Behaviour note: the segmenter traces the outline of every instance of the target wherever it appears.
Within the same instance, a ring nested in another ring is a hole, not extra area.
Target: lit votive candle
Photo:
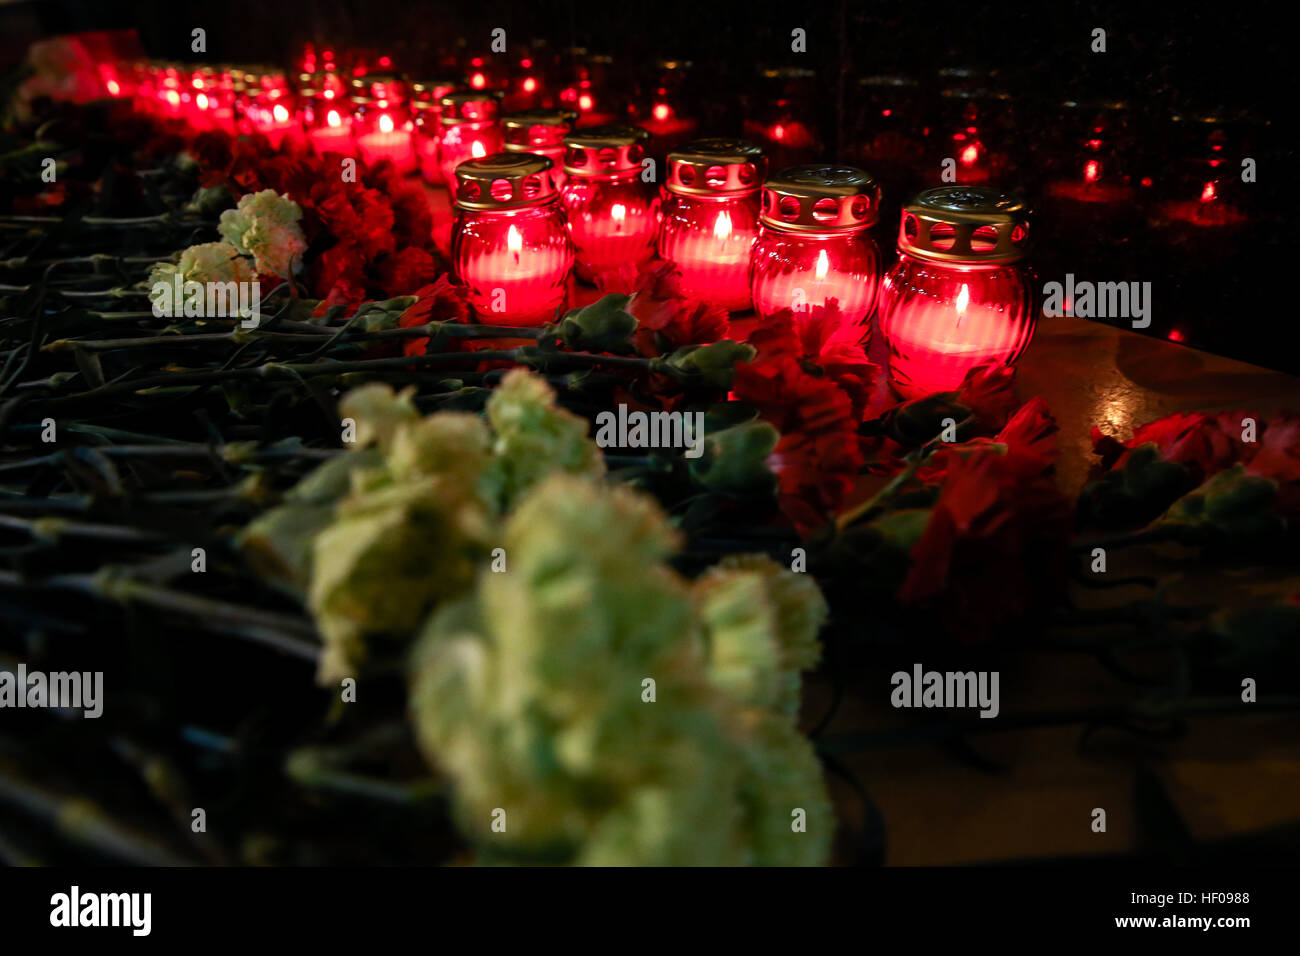
[[[802,311],[825,306],[834,298],[844,323],[864,326],[864,341],[869,330],[866,326],[875,304],[881,267],[879,250],[867,230],[877,221],[881,191],[868,172],[850,167],[815,165],[788,168],[770,177],[763,187],[759,234],[751,260],[751,289],[756,312],[765,317],[785,309]]]
[[[767,164],[760,147],[742,140],[709,139],[695,141],[669,154],[669,170],[657,247],[660,257],[676,264],[682,276],[682,291],[689,296],[734,312],[748,309],[751,304],[749,269],[751,252],[758,233],[759,189]]]
[[[1030,307],[1029,284],[1019,264],[1026,250],[1028,209],[1021,200],[986,186],[946,186],[925,191],[903,209],[898,242],[900,258],[883,279],[880,297],[880,325],[889,348],[891,379],[906,399],[958,388],[970,370],[982,364],[1011,365],[1031,340],[1036,318]]]
[[[551,161],[545,157],[522,153],[499,153],[466,161],[457,166],[455,202],[457,213],[452,239],[452,260],[459,278],[467,285],[470,304],[483,323],[531,327],[554,320],[565,302],[574,253],[551,174]]]
[[[565,137],[565,162],[567,178],[561,190],[561,199],[577,256],[575,268],[578,276],[589,283],[602,273],[625,265],[640,266],[653,257],[659,218],[659,201],[651,185],[642,180],[647,132],[637,127],[614,125],[578,130]]]

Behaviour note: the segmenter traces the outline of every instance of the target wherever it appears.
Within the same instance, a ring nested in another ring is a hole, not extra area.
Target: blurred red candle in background
[[[731,311],[743,311],[751,306],[749,275],[751,249],[758,234],[759,188],[767,168],[761,147],[742,140],[708,139],[694,141],[669,154],[669,169],[657,246],[660,257],[675,263],[682,274],[682,290],[687,295]]]
[[[578,115],[574,111],[562,109],[534,109],[507,115],[501,119],[505,152],[525,152],[545,156],[553,162],[552,176],[557,186],[562,188],[565,178],[562,166],[565,152],[564,138],[572,129]]]
[[[441,98],[441,133],[438,145],[438,161],[441,180],[454,188],[456,183],[455,170],[459,164],[471,159],[481,159],[503,150],[504,141],[501,129],[497,121],[499,114],[499,94],[489,91],[452,92]]]
[[[411,82],[411,91],[413,130],[413,144],[420,173],[426,182],[433,183],[440,181],[438,145],[442,130],[440,119],[442,114],[441,99],[455,89],[455,82],[448,79],[425,79]]]
[[[632,126],[612,125],[580,130],[569,134],[564,140],[567,179],[561,193],[569,231],[576,249],[576,270],[579,277],[590,282],[600,273],[616,269],[624,263],[638,267],[653,257],[658,223],[659,202],[652,186],[641,179],[647,131]]]
[[[416,159],[412,138],[413,125],[408,104],[406,83],[397,73],[372,73],[354,80],[354,89],[360,87],[365,91],[358,95],[354,95],[353,130],[357,151],[362,161],[371,166],[383,160],[390,160],[401,174],[408,174],[416,170]]]
[[[991,187],[947,186],[925,191],[903,209],[898,242],[900,258],[883,279],[880,302],[880,327],[889,347],[891,377],[900,394],[909,398],[957,388],[970,370],[982,364],[1011,365],[1025,349],[1032,337],[1036,317],[1031,309],[1029,282],[1019,263],[1026,250],[1029,211],[1022,201]]]

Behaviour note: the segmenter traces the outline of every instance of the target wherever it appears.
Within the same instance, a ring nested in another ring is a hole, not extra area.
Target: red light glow
[[[1096,182],[1100,177],[1100,165],[1098,161],[1094,160],[1090,160],[1085,164],[1084,171],[1084,177],[1087,182],[1092,183]]]
[[[978,147],[974,144],[969,144],[961,151],[960,158],[961,163],[968,166],[973,165],[977,162],[979,154]]]
[[[722,198],[701,198],[671,193],[666,200],[658,242],[658,251],[661,258],[675,262],[682,274],[681,290],[686,295],[734,312],[750,308],[752,303],[749,278],[751,252],[758,234],[757,220],[759,196],[755,193]]]
[[[551,320],[566,300],[569,273],[575,256],[558,203],[554,200],[535,206],[512,210],[459,210],[452,237],[452,257],[458,277],[466,284],[471,305],[482,320],[496,324],[533,327]]]
[[[484,74],[480,72],[475,72],[470,79],[470,84],[473,89],[483,89],[486,85],[486,78]]]
[[[1016,266],[964,267],[915,259],[904,255],[889,271],[880,296],[880,325],[889,347],[891,376],[898,391],[906,398],[956,388],[971,369],[984,364],[1008,365],[1014,362],[1032,339],[1035,318],[1030,311],[1028,285]]]
[[[672,109],[666,104],[660,103],[653,106],[652,115],[656,121],[663,122],[669,119],[672,114]]]
[[[577,101],[579,109],[585,112],[593,110],[594,100],[589,94],[584,93],[579,96]]]
[[[534,77],[529,76],[524,79],[522,85],[523,92],[532,93],[536,91],[538,86],[537,81]]]
[[[766,318],[786,309],[801,312],[826,306],[831,299],[835,299],[845,326],[861,326],[866,322],[875,304],[879,283],[881,264],[880,252],[867,231],[848,234],[818,234],[779,229],[763,221],[753,252],[751,271],[751,289],[755,311]]]

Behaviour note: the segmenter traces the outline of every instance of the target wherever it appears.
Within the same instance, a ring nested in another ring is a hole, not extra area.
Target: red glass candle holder
[[[754,308],[763,317],[784,310],[804,311],[836,301],[844,323],[866,325],[875,305],[881,269],[880,253],[868,230],[878,219],[880,191],[872,176],[859,168],[814,165],[789,168],[769,178],[763,186],[759,233],[751,259],[750,279]]]
[[[174,119],[183,117],[190,94],[183,86],[179,68],[174,65],[159,65],[156,75],[156,115],[164,119]]]
[[[499,114],[499,94],[491,91],[472,91],[446,94],[441,100],[441,132],[438,144],[439,178],[450,186],[456,183],[455,170],[461,163],[471,159],[481,159],[503,150],[504,142],[501,129],[497,121]]]
[[[300,112],[303,130],[314,152],[321,157],[331,152],[350,157],[355,154],[352,129],[352,107],[344,97],[345,88],[338,73],[320,72],[300,76],[300,94],[302,101]]]
[[[636,127],[615,125],[589,128],[572,133],[565,138],[565,164],[568,177],[560,192],[569,231],[576,249],[576,273],[583,281],[593,282],[596,276],[626,263],[638,267],[653,258],[659,221],[659,201],[652,187],[640,178],[648,132]]]
[[[466,160],[456,168],[456,217],[452,238],[452,260],[458,276],[467,285],[470,304],[483,322],[497,325],[536,326],[553,320],[565,302],[574,253],[551,174],[552,162],[545,157],[523,153],[497,153],[481,159]]]
[[[413,127],[408,100],[406,83],[399,75],[388,73],[372,73],[354,80],[353,134],[358,155],[366,165],[372,166],[383,160],[391,161],[398,173],[404,175],[414,172],[417,166],[412,134]],[[359,87],[364,91],[359,94],[355,92]]]
[[[548,157],[553,163],[552,176],[558,188],[562,188],[566,177],[562,166],[565,153],[564,138],[572,129],[577,119],[576,111],[562,109],[550,110],[538,109],[514,113],[501,119],[505,152],[531,153]]]
[[[420,173],[426,182],[433,183],[440,181],[438,145],[442,129],[440,119],[442,114],[441,99],[455,90],[456,82],[448,79],[414,80],[411,85],[413,132],[413,144]]]
[[[1019,263],[1026,250],[1029,211],[1022,201],[991,187],[947,186],[925,191],[903,209],[898,242],[900,258],[883,279],[880,298],[880,326],[889,348],[891,377],[899,393],[908,398],[957,388],[970,370],[982,364],[1011,365],[1025,349],[1032,336],[1037,317],[1031,308],[1029,280]]]
[[[290,90],[287,76],[280,70],[265,70],[260,75],[261,95],[258,101],[259,110],[254,114],[253,123],[255,128],[266,135],[274,149],[279,149],[286,138],[293,138],[298,135],[300,128],[299,120],[296,114],[296,104]]]
[[[710,139],[695,141],[669,154],[669,169],[657,246],[659,256],[676,264],[682,275],[682,290],[690,296],[731,311],[744,311],[751,306],[749,271],[751,251],[758,232],[759,188],[766,171],[766,161],[760,147],[742,140]]]

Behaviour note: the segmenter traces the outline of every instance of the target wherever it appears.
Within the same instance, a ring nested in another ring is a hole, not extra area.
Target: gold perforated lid
[[[495,121],[499,114],[500,91],[462,91],[445,94],[441,97],[440,104],[442,109],[441,122],[446,125],[454,125],[462,123]]]
[[[868,172],[852,167],[818,164],[787,168],[769,177],[763,185],[763,196],[760,217],[763,222],[771,226],[794,231],[827,232],[863,229],[875,224],[879,218],[880,188]]]
[[[456,206],[469,210],[502,210],[538,205],[556,197],[557,193],[552,175],[553,163],[549,158],[537,154],[504,152],[468,160],[456,166]]]
[[[502,118],[501,123],[504,130],[505,148],[509,152],[526,151],[538,148],[558,148],[562,146],[566,135],[572,128],[577,119],[577,112],[561,109],[536,109],[511,114]]]
[[[639,127],[620,124],[611,124],[575,130],[564,137],[565,152],[564,167],[566,173],[573,176],[604,175],[639,169],[645,154],[645,144],[650,136],[649,132]]]
[[[668,157],[669,171],[666,187],[673,192],[686,195],[717,195],[750,193],[758,189],[766,173],[767,161],[761,148],[753,143],[738,139],[716,138],[693,141],[671,152]]]
[[[952,185],[925,190],[903,208],[898,241],[898,251],[919,258],[941,262],[1003,264],[1020,260],[1027,251],[1028,230],[1031,211],[1024,201],[995,187]]]

